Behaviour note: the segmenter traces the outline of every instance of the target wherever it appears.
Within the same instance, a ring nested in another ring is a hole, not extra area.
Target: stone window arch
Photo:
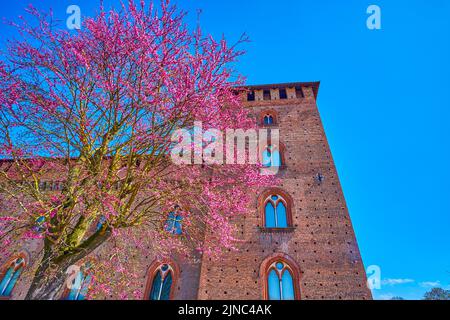
[[[13,290],[17,283],[23,271],[27,264],[27,257],[25,253],[20,253],[15,255],[11,258],[1,267],[0,272],[0,298],[7,299],[11,297]]]
[[[292,197],[285,191],[279,188],[269,188],[260,194],[258,201],[258,211],[260,216],[261,228],[266,231],[287,231],[293,229],[292,208]]]
[[[174,261],[170,260],[166,260],[162,261],[157,261],[153,262],[149,269],[147,276],[147,282],[146,289],[144,295],[144,300],[173,300],[177,281],[179,276],[179,272],[178,265]]]
[[[260,268],[260,274],[262,282],[263,300],[301,300],[300,279],[301,271],[293,259],[287,255],[282,253],[275,253],[264,260]]]
[[[275,110],[265,110],[261,112],[260,113],[259,118],[259,122],[261,126],[277,126],[278,124],[278,118],[277,114]]]

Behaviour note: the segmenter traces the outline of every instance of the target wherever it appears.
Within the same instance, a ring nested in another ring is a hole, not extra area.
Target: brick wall
[[[285,147],[285,161],[286,168],[279,173],[281,180],[279,187],[292,197],[292,213],[293,229],[285,232],[266,232],[260,229],[262,225],[262,219],[256,195],[253,203],[254,211],[248,216],[237,222],[240,231],[238,237],[243,241],[237,252],[230,251],[219,261],[203,260],[200,281],[198,299],[262,299],[266,280],[263,262],[270,256],[286,256],[293,260],[298,267],[298,286],[301,299],[371,299],[371,294],[366,285],[366,276],[342,191],[315,101],[315,93],[312,86],[303,86],[304,98],[297,98],[293,87],[287,87],[288,99],[279,101],[279,95],[273,93],[271,101],[261,101],[261,90],[256,89],[256,102],[246,102],[257,120],[261,112],[268,110],[276,110],[281,140]],[[316,178],[318,174],[323,178],[321,182]]]

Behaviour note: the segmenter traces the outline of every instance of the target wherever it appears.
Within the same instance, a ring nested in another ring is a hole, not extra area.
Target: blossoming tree
[[[98,262],[98,270],[123,273],[124,244],[129,243],[138,250],[151,250],[161,255],[195,250],[204,255],[218,255],[224,249],[232,248],[235,242],[233,225],[230,220],[247,212],[252,195],[271,178],[259,176],[259,169],[253,165],[175,165],[170,161],[171,135],[177,128],[189,127],[195,121],[200,121],[205,129],[250,128],[254,125],[233,89],[243,83],[231,66],[241,53],[223,40],[218,42],[196,30],[191,32],[184,22],[184,15],[166,1],[157,10],[151,5],[122,5],[121,10],[106,11],[103,7],[95,17],[85,19],[81,30],[68,31],[58,27],[51,15],[42,13],[31,7],[27,10],[35,23],[24,20],[15,25],[22,37],[9,43],[0,60],[0,235],[2,255],[6,257],[23,242],[33,239],[40,249],[32,264],[32,280],[27,299],[53,299],[60,292],[66,278],[65,271],[72,265],[86,258],[107,243],[114,243],[108,257]],[[165,222],[175,209],[182,222],[182,233],[165,227]],[[107,277],[94,274],[93,293]],[[213,229],[211,236],[204,236]]]

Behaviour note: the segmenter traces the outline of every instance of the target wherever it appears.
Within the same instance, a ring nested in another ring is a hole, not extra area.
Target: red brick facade
[[[292,227],[285,230],[263,230],[262,203],[265,198],[255,194],[254,212],[237,222],[240,230],[240,239],[244,241],[239,247],[239,251],[227,253],[218,263],[204,259],[202,263],[198,299],[267,299],[267,259],[281,259],[294,268],[294,284],[297,298],[306,299],[371,299],[371,294],[366,285],[366,275],[340,184],[316,104],[319,83],[298,83],[249,87],[254,91],[255,101],[246,102],[247,107],[251,108],[255,118],[261,125],[264,114],[272,114],[276,120],[273,126],[280,129],[280,139],[284,147],[284,169],[280,171],[281,185],[279,187],[289,202],[287,212],[292,218]],[[264,100],[262,89],[271,91],[271,100]],[[279,89],[287,89],[287,99],[280,99]],[[300,85],[303,94],[297,98]],[[266,190],[260,190],[263,195]]]

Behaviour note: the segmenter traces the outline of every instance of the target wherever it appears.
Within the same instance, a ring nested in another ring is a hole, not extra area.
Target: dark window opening
[[[255,92],[253,91],[251,91],[247,93],[247,101],[255,101]]]
[[[299,98],[304,98],[304,96],[303,92],[302,87],[296,87],[295,89],[296,93],[296,97]]]
[[[279,92],[280,99],[287,99],[287,93],[286,89],[280,89]]]
[[[152,288],[150,294],[150,300],[170,300],[171,287],[173,282],[173,272],[171,266],[167,264],[162,264],[158,269],[153,279]]]
[[[271,95],[270,90],[263,90],[263,100],[271,100]]]
[[[270,125],[274,124],[273,116],[271,115],[268,115],[264,116],[264,124],[266,125]]]

